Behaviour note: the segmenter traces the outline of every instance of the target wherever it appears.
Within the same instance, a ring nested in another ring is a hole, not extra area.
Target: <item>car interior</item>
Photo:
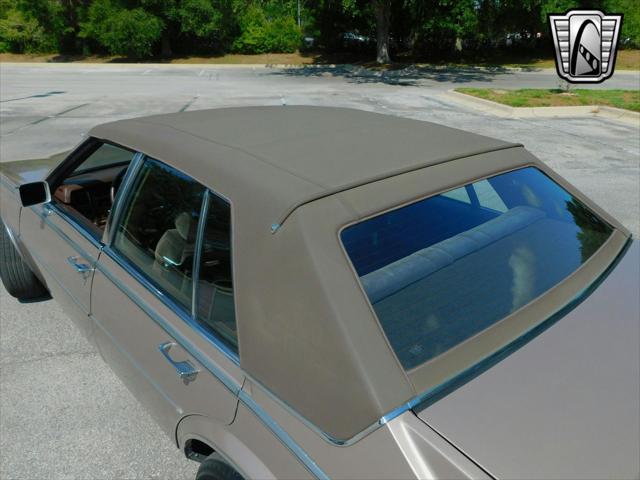
[[[92,232],[98,236],[103,232],[117,192],[125,175],[134,153],[108,144],[102,144],[72,171],[64,177],[54,189],[53,196],[54,201],[71,215],[90,228]]]

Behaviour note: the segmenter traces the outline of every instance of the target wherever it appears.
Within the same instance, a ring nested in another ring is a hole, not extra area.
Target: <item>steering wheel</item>
[[[127,171],[127,168],[123,168],[116,176],[113,181],[111,187],[110,192],[110,196],[111,204],[113,205],[118,190],[121,185],[125,175]]]

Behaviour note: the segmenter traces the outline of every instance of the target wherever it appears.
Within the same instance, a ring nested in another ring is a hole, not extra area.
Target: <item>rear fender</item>
[[[177,445],[184,453],[188,440],[198,440],[208,445],[227,460],[232,466],[246,478],[276,479],[274,475],[254,453],[238,438],[230,432],[227,426],[200,414],[192,414],[182,418],[176,427],[176,439]]]

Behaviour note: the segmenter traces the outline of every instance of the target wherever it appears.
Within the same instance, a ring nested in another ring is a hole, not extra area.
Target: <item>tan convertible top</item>
[[[540,312],[551,311],[585,285],[610,259],[610,252],[591,258],[592,269],[568,282],[573,288],[544,302],[544,309],[532,302],[534,314],[507,321],[422,366],[405,373],[392,351],[339,240],[341,227],[385,210],[496,173],[533,164],[543,170],[610,221],[614,221],[520,146],[431,123],[341,108],[279,106],[222,109],[170,114],[115,122],[93,128],[91,135],[135,149],[181,170],[228,199],[232,205],[234,281],[241,367],[252,377],[330,437],[347,441],[422,392],[438,385],[520,335],[540,319]],[[280,225],[273,234],[272,225]]]
[[[280,106],[213,109],[153,116],[120,121],[98,126],[91,131],[91,135],[112,140],[150,154],[170,143],[180,146],[180,157],[165,161],[183,170],[192,171],[195,163],[206,161],[212,175],[217,175],[221,169],[233,169],[236,176],[235,186],[254,195],[262,190],[264,178],[254,173],[269,166],[275,182],[266,193],[269,198],[257,199],[256,208],[266,202],[278,204],[282,213],[270,223],[280,223],[299,205],[320,197],[361,184],[452,159],[514,146],[505,142],[436,124],[351,109],[301,106]],[[230,148],[243,155],[242,161],[230,164],[215,151]],[[209,143],[209,153],[203,155],[202,142]]]

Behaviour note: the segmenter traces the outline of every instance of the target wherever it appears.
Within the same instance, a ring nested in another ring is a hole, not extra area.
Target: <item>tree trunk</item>
[[[168,33],[166,30],[162,32],[161,37],[161,56],[166,58],[171,57],[172,53],[172,51],[170,42],[169,31]]]
[[[376,61],[380,64],[386,64],[391,62],[389,51],[389,39],[390,19],[391,9],[390,0],[372,0],[376,19],[377,35],[377,56]]]

